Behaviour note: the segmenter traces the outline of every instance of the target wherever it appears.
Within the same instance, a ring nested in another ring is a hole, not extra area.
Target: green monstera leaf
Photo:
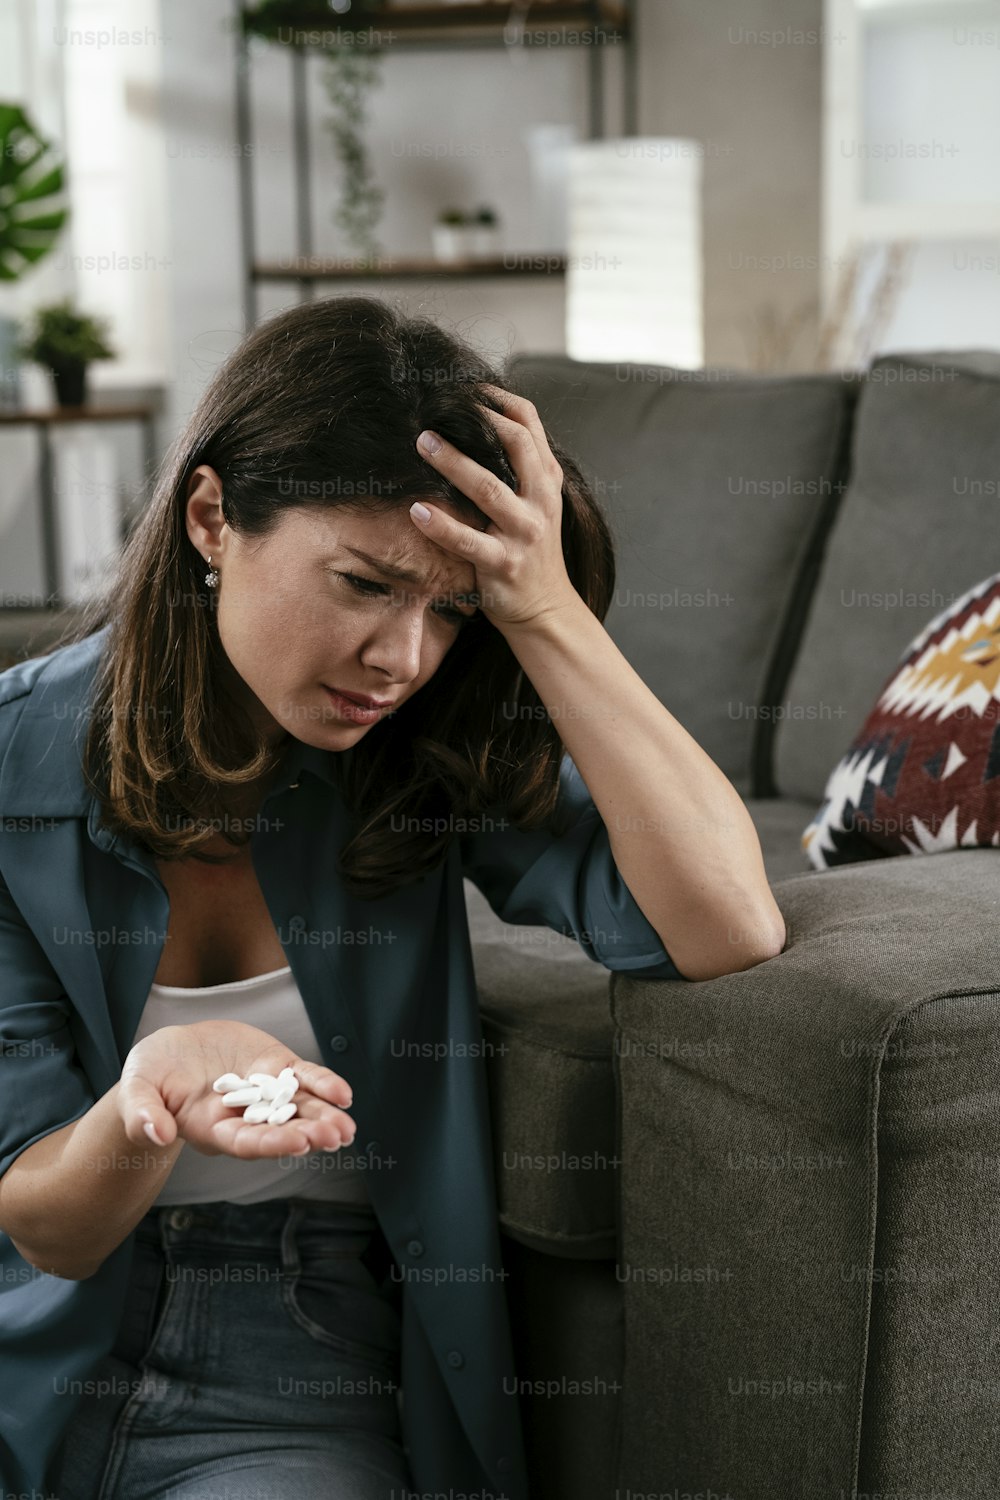
[[[14,281],[52,249],[68,216],[64,195],[64,169],[48,142],[39,136],[23,109],[14,104],[0,103],[0,281]]]

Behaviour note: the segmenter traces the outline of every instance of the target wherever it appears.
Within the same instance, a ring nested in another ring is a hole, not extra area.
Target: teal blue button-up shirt
[[[251,846],[255,872],[327,1065],[348,1078],[353,1088],[358,1160],[385,1237],[404,1275],[402,1307],[402,1425],[414,1484],[419,1491],[462,1490],[529,1500],[501,1260],[483,1047],[462,877],[472,879],[505,922],[543,925],[575,938],[596,963],[648,977],[682,978],[616,870],[605,826],[571,759],[563,757],[559,805],[569,813],[561,832],[519,830],[499,814],[454,839],[442,866],[418,882],[375,901],[351,898],[336,872],[337,855],[354,826],[331,778],[331,754],[294,739],[256,821]],[[169,899],[148,850],[99,826],[99,806],[83,782],[81,756],[92,678],[108,630],[0,672],[0,1175],[30,1144],[84,1115],[118,1080],[160,959],[168,925]],[[55,1449],[76,1404],[71,1396],[114,1343],[130,1269],[134,1233],[85,1281],[72,1281],[36,1271],[0,1231],[0,1481],[5,1492],[45,1490]]]

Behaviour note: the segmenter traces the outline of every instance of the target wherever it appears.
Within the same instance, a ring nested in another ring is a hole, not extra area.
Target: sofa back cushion
[[[856,419],[850,482],[832,532],[780,715],[774,720],[776,784],[781,794],[818,800],[908,642],[937,614],[953,604],[1000,562],[1000,353],[974,351],[886,356],[875,361],[862,386]]]
[[[796,638],[806,599],[802,587],[839,503],[854,389],[837,376],[748,376],[725,370],[689,371],[639,365],[578,362],[560,355],[518,355],[506,367],[511,385],[535,403],[547,428],[575,457],[593,488],[615,537],[617,588],[604,625],[639,675],[745,796],[754,793],[753,754],[761,712],[791,664],[782,657],[782,637]]]

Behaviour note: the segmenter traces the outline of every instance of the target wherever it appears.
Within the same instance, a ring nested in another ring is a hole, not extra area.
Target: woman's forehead
[[[452,556],[418,530],[406,507],[383,512],[342,507],[304,510],[301,521],[310,549],[317,549],[325,559],[355,560],[382,571],[399,582],[430,590],[468,591],[476,587],[475,567],[468,560]],[[485,518],[478,522],[472,521],[456,505],[432,495],[428,500],[451,519],[478,531],[485,530]]]

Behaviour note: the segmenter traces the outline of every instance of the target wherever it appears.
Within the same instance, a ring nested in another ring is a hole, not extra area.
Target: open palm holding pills
[[[297,1113],[297,1105],[292,1101],[300,1083],[292,1067],[286,1067],[276,1076],[268,1073],[254,1072],[244,1078],[234,1073],[225,1073],[213,1082],[213,1091],[222,1095],[222,1103],[231,1108],[242,1108],[244,1120],[249,1123],[275,1125],[285,1124]]]

